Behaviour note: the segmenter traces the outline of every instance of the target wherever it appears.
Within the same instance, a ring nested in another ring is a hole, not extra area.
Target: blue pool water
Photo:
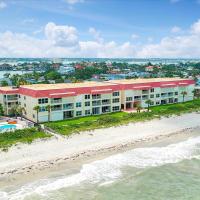
[[[16,125],[10,124],[2,124],[4,125],[0,125],[0,130],[14,129],[16,128]]]

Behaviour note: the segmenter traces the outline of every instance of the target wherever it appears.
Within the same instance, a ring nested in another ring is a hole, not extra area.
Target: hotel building
[[[193,99],[193,93],[195,82],[189,79],[167,78],[158,78],[156,79],[139,79],[117,80],[102,82],[67,83],[55,84],[45,84],[23,85],[18,88],[12,87],[0,87],[0,102],[3,106],[6,115],[10,114],[13,107],[18,105],[24,108],[24,117],[35,122],[37,121],[37,113],[34,109],[35,106],[39,106],[38,119],[39,122],[44,122],[48,121],[48,112],[45,106],[50,105],[50,120],[53,121],[68,119],[75,117],[94,115],[96,115],[130,109],[134,109],[139,104],[143,107],[149,106],[144,102],[149,99],[152,101],[151,106],[174,103],[185,101],[189,101]],[[187,92],[183,99],[183,92]]]

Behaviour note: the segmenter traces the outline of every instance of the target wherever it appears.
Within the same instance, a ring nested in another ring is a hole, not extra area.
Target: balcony
[[[111,103],[111,101],[109,100],[102,100],[102,105],[107,105]]]
[[[58,111],[62,110],[62,105],[54,105],[56,106],[51,106],[51,111]]]
[[[97,95],[92,95],[92,99],[100,99],[101,97],[101,95],[99,94],[95,94]]]
[[[149,94],[149,90],[142,90],[142,94]]]
[[[148,99],[148,95],[143,95],[142,98],[142,100],[147,100]]]
[[[92,106],[97,106],[101,105],[101,101],[100,100],[98,101],[94,101],[92,102]]]
[[[62,103],[62,98],[52,98],[51,100],[51,104],[60,103]]]
[[[11,97],[13,98],[9,97],[11,98],[7,98],[7,101],[18,101],[18,97]]]
[[[74,105],[72,104],[63,104],[63,110],[67,110],[74,109]]]

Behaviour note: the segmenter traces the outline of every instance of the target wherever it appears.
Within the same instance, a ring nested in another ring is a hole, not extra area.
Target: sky
[[[0,57],[41,57],[55,58],[59,57],[72,58],[80,57],[111,58],[200,58],[200,0],[0,0]]]

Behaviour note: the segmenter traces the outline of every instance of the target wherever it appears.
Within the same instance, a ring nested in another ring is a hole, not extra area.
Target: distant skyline
[[[0,0],[0,57],[84,57],[93,57],[104,58],[109,57],[114,58],[118,57],[123,58],[159,58],[200,58],[200,0]]]

